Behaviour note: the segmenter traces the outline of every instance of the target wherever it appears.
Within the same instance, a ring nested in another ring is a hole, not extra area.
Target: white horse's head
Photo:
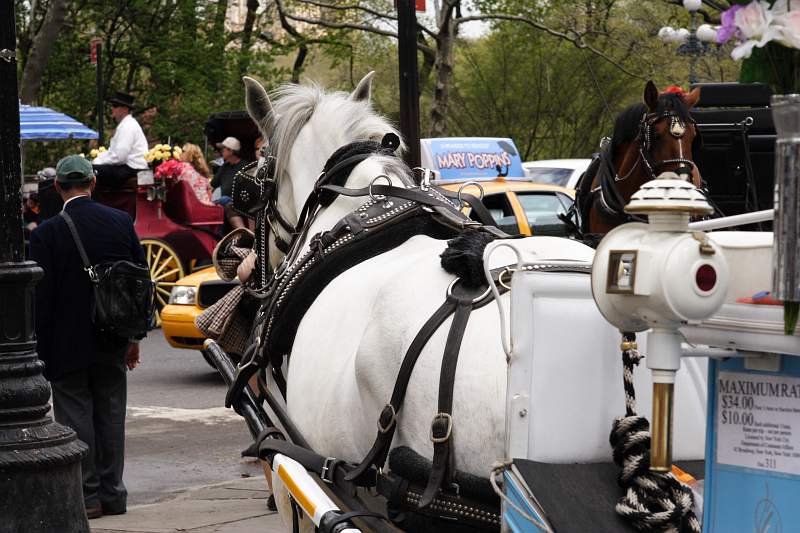
[[[244,77],[247,111],[269,143],[269,149],[275,160],[275,176],[277,187],[276,206],[282,217],[292,224],[296,224],[300,212],[328,158],[340,147],[355,141],[381,141],[386,133],[400,134],[385,118],[375,112],[370,102],[373,73],[369,71],[350,94],[342,92],[326,92],[316,84],[305,86],[293,84],[282,85],[270,96],[259,82],[252,78]],[[280,255],[271,253],[271,263],[279,262]],[[265,162],[259,160],[259,168]]]

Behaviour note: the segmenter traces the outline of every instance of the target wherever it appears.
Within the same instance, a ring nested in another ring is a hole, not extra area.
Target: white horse
[[[319,295],[300,323],[287,367],[287,407],[292,420],[317,453],[359,463],[374,442],[379,412],[389,399],[405,352],[421,327],[444,300],[447,288],[455,277],[441,269],[439,257],[447,242],[417,235],[391,251],[361,263],[337,277]],[[317,86],[283,86],[270,98],[259,82],[245,77],[247,110],[269,140],[277,163],[278,196],[277,208],[282,216],[294,224],[327,159],[337,148],[357,140],[381,141],[384,135],[397,130],[371,108],[370,99],[372,72],[363,79],[352,93],[327,93]],[[472,311],[458,361],[453,404],[455,465],[457,469],[486,478],[492,463],[504,456],[507,362],[499,338],[500,327],[498,309],[493,305]],[[408,446],[423,456],[431,457],[430,425],[436,410],[441,361],[451,318],[428,341],[416,365],[399,418],[393,446]],[[515,240],[515,247],[541,258],[592,261],[593,250],[571,240],[546,237]],[[377,175],[388,175],[395,186],[410,186],[409,177],[394,158],[374,155],[356,166],[345,185],[350,188],[366,188]],[[326,230],[367,200],[340,196],[317,216],[307,236]],[[277,479],[274,488],[283,519],[291,524],[290,506]],[[282,257],[271,245],[271,262],[275,267]],[[614,384],[622,398],[621,377]],[[499,263],[510,258],[498,252]],[[502,304],[508,307],[508,296],[502,297]],[[566,330],[579,328],[565,323]]]

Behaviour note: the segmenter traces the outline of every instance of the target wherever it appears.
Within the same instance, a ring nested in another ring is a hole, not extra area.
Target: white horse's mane
[[[262,131],[271,131],[270,139],[272,155],[276,157],[276,176],[281,177],[285,176],[291,152],[299,133],[317,111],[327,118],[331,124],[347,142],[368,140],[380,142],[384,135],[390,132],[400,136],[398,131],[382,116],[375,111],[368,100],[355,100],[347,93],[339,91],[327,92],[318,84],[314,83],[308,85],[286,84],[280,86],[271,93],[272,111],[259,126]],[[396,158],[385,157],[382,162],[386,173],[395,174],[411,180],[408,169]],[[400,152],[404,151],[405,145],[401,143]]]

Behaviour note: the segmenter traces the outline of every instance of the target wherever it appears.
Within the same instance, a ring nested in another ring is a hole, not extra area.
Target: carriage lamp
[[[172,288],[168,302],[169,304],[186,305],[194,305],[196,300],[196,291],[195,287],[177,285]]]
[[[729,274],[724,256],[703,232],[689,230],[690,216],[709,214],[713,210],[702,194],[690,183],[670,172],[644,184],[624,209],[630,214],[649,217],[647,223],[634,222],[617,227],[606,235],[597,248],[592,271],[592,292],[598,306],[605,319],[625,333],[649,330],[646,363],[652,374],[653,394],[651,453],[651,470],[668,471],[671,467],[671,446],[672,414],[675,374],[680,367],[682,337],[678,330],[684,324],[697,323],[712,316],[724,302]]]
[[[702,0],[683,0],[682,5],[690,13],[690,29],[683,28],[675,29],[669,26],[662,27],[658,32],[658,38],[667,43],[680,43],[676,51],[680,55],[690,56],[690,70],[689,81],[691,85],[697,83],[696,66],[698,58],[708,52],[708,43],[716,42],[717,33],[713,26],[704,23],[698,27],[696,23],[697,12],[702,5]]]

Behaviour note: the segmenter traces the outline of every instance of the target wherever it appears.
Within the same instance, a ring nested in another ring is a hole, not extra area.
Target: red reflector
[[[695,276],[696,285],[701,291],[706,292],[711,291],[715,286],[717,279],[717,275],[714,267],[708,264],[706,264],[699,267]]]

